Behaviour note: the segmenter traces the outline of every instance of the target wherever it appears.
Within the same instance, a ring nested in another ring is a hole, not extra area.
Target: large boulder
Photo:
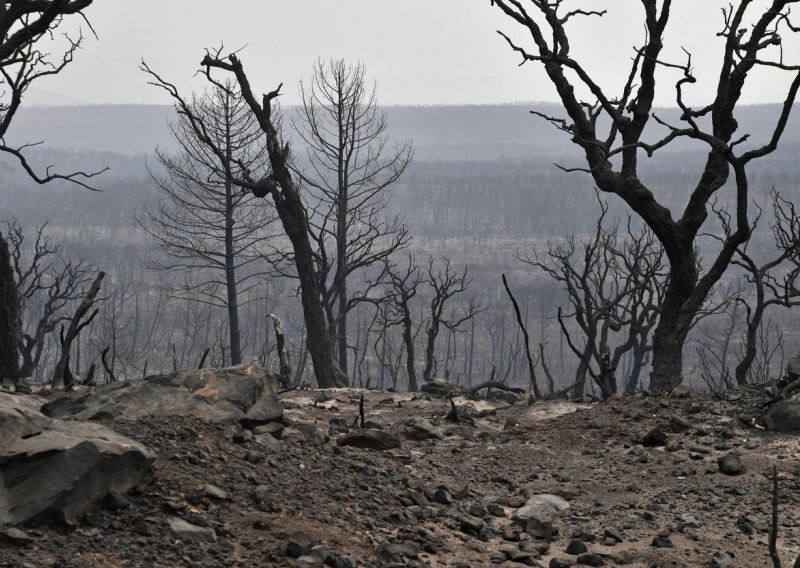
[[[154,461],[153,454],[143,446],[96,423],[56,420],[44,416],[39,410],[35,399],[0,392],[0,526],[20,523],[45,517],[54,517],[69,524],[75,523],[80,516],[111,493],[123,494],[137,483]]]
[[[140,418],[148,416],[190,416],[214,422],[237,421],[249,428],[282,419],[283,408],[277,396],[279,377],[254,366],[239,365],[234,367],[216,370],[212,369],[188,370],[146,377],[145,379],[107,384],[88,391],[73,392],[43,406],[41,411],[52,417],[91,420],[106,418]]]
[[[775,431],[790,432],[800,432],[800,399],[796,398],[780,401],[772,405],[764,416],[765,423],[768,429]]]

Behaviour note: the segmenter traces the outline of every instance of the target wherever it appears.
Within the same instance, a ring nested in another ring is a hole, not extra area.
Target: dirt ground
[[[772,567],[768,549],[771,514],[772,467],[777,466],[779,486],[778,549],[787,567],[800,555],[800,436],[765,432],[756,419],[766,397],[756,389],[728,392],[723,398],[682,392],[655,396],[639,394],[592,405],[555,401],[453,399],[460,412],[458,423],[445,418],[451,408],[449,400],[427,395],[339,389],[322,391],[293,391],[280,395],[285,407],[285,427],[277,436],[183,418],[109,422],[109,426],[153,449],[159,456],[152,471],[128,496],[111,499],[73,528],[51,523],[22,528],[32,541],[27,544],[0,543],[0,567],[205,566],[518,566],[622,565],[634,567]],[[409,415],[430,420],[434,438],[420,440],[404,439],[401,447],[381,451],[339,446],[336,441],[357,422],[362,392],[366,419],[386,430]],[[557,514],[551,539],[538,539],[513,517],[529,498],[542,493],[566,498],[569,508]],[[181,518],[214,537],[179,537],[169,524]],[[738,476],[721,473],[718,458],[736,452],[745,468]],[[654,446],[642,446],[643,436],[656,427],[663,434]]]

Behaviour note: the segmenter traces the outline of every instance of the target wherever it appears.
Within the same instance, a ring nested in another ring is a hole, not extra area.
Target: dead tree
[[[34,144],[11,146],[6,143],[6,135],[30,85],[38,79],[61,72],[71,61],[83,42],[82,34],[64,36],[66,44],[59,57],[52,57],[45,46],[55,41],[55,31],[67,16],[85,17],[82,12],[92,4],[92,0],[4,0],[0,5],[0,92],[0,152],[12,155],[30,178],[40,184],[61,179],[88,188],[88,179],[102,172],[59,174],[48,168],[42,175],[26,160],[25,150]],[[17,351],[19,308],[10,256],[6,241],[0,234],[0,382],[7,380],[16,384],[20,377]]]
[[[526,327],[523,321],[519,307],[515,298],[512,293],[507,281],[505,274],[503,274],[502,279],[504,286],[509,297],[512,302],[515,312],[518,324],[522,331],[524,336],[524,344],[529,371],[531,386],[535,396],[539,399],[543,397],[542,393],[538,385],[535,372],[535,362],[531,355],[529,335]]]
[[[101,271],[98,274],[72,318],[65,334],[62,325],[61,344],[61,354],[53,375],[52,386],[54,390],[62,387],[69,388],[73,385],[72,375],[69,367],[71,346],[81,330],[88,326],[98,313],[97,309],[87,316],[94,303],[105,273]]]
[[[602,381],[601,389],[605,396],[617,391],[618,387],[614,373],[623,357],[630,352],[634,361],[626,381],[627,390],[632,390],[638,382],[644,358],[652,347],[650,333],[658,320],[660,300],[666,277],[662,261],[662,252],[652,233],[645,229],[635,230],[629,218],[625,232],[620,231],[619,222],[607,223],[608,205],[599,199],[601,211],[593,235],[582,240],[570,235],[564,242],[548,241],[546,254],[535,250],[527,257],[521,257],[522,261],[536,268],[563,286],[570,307],[562,317],[573,319],[580,330],[583,346],[574,350],[579,360],[573,399],[581,399],[584,394],[586,373]]]
[[[571,53],[567,29],[573,17],[601,17],[606,10],[568,10],[564,0],[546,1],[533,0],[527,8],[518,0],[492,0],[492,4],[520,26],[533,42],[527,47],[499,32],[524,63],[531,62],[542,65],[559,96],[567,119],[533,111],[566,133],[584,154],[585,167],[563,169],[588,173],[601,191],[617,195],[647,224],[661,244],[669,262],[669,278],[656,327],[650,390],[668,390],[683,382],[683,348],[691,326],[710,293],[736,255],[736,250],[750,238],[748,165],[775,151],[787,124],[800,84],[800,65],[784,62],[781,35],[800,31],[789,19],[789,7],[799,0],[775,0],[762,8],[753,8],[752,0],[741,0],[724,9],[721,36],[725,41],[714,100],[698,109],[685,103],[684,90],[695,82],[690,54],[684,63],[671,63],[661,59],[672,1],[640,0],[644,15],[645,40],[635,51],[627,81],[618,92],[609,93]],[[698,173],[696,184],[688,190],[685,206],[678,218],[639,176],[639,159],[643,153],[649,157],[678,138],[689,138],[704,144],[708,150],[705,164]],[[792,79],[769,140],[760,145],[748,144],[748,134],[738,133],[737,107],[748,78],[757,76],[756,69],[784,70]],[[732,176],[736,224],[704,271],[699,269],[696,241],[708,216],[708,203]],[[675,84],[677,104],[681,112],[675,125],[652,113],[656,92],[656,73],[661,69],[679,74]],[[648,144],[644,139],[645,129],[651,122],[664,129],[663,137]],[[589,104],[578,98],[587,90],[596,102]]]
[[[211,84],[223,89],[226,85],[214,76],[217,70],[233,76],[240,92],[266,138],[267,151],[271,172],[263,178],[243,167],[237,176],[232,172],[227,172],[235,185],[261,198],[271,197],[285,233],[292,245],[294,263],[300,283],[301,301],[306,325],[307,348],[312,360],[317,381],[321,388],[348,386],[348,378],[340,369],[334,356],[321,299],[318,274],[315,266],[314,253],[309,236],[308,213],[300,195],[289,165],[289,145],[283,141],[273,116],[272,104],[280,94],[281,84],[275,90],[263,95],[261,102],[257,101],[241,61],[236,54],[223,55],[221,50],[207,51],[201,63],[202,73]],[[152,71],[153,84],[165,90],[177,105],[179,113],[187,119],[198,138],[205,141],[207,128],[201,117],[196,115],[180,95],[176,87]]]
[[[759,263],[748,251],[748,243],[743,244],[736,251],[737,257],[731,262],[742,268],[744,277],[754,293],[754,297],[739,293],[735,299],[745,307],[745,335],[740,359],[733,373],[738,385],[748,384],[752,366],[758,355],[758,345],[766,311],[772,306],[788,308],[800,305],[800,289],[798,289],[798,279],[800,275],[800,218],[794,204],[781,197],[779,193],[773,190],[770,195],[773,222],[771,227],[777,252],[767,261]],[[722,228],[722,235],[729,235],[732,231],[730,214],[724,209],[713,207]],[[755,231],[761,217],[760,210],[752,224],[751,230]]]
[[[71,317],[66,311],[67,305],[83,297],[82,289],[90,280],[90,274],[96,270],[81,259],[76,261],[53,258],[60,253],[61,243],[54,241],[45,234],[46,222],[38,228],[31,247],[26,246],[24,230],[16,219],[6,223],[7,238],[10,245],[11,261],[19,301],[18,328],[20,334],[17,343],[22,360],[20,378],[29,378],[40,364],[47,338],[63,322],[69,321]]]
[[[349,278],[356,272],[381,263],[409,243],[410,237],[399,215],[389,219],[386,212],[389,192],[411,162],[412,150],[410,142],[390,147],[386,138],[387,117],[377,106],[375,85],[368,86],[364,64],[349,65],[343,60],[332,60],[326,64],[321,60],[316,62],[311,80],[300,83],[301,104],[292,125],[306,146],[305,162],[293,161],[294,172],[303,184],[309,211],[309,230],[315,245],[315,258],[329,331],[336,348],[340,367],[344,373],[348,373],[348,314],[358,302],[359,294],[348,291]]]
[[[412,311],[411,302],[417,294],[418,288],[423,281],[418,266],[410,253],[407,264],[399,271],[397,265],[386,262],[384,274],[387,285],[387,294],[386,301],[383,305],[385,323],[387,328],[393,326],[400,326],[402,331],[403,344],[405,348],[405,357],[408,385],[409,391],[418,391],[418,385],[416,371],[416,352],[415,348],[416,334],[412,317]]]
[[[445,307],[454,297],[467,291],[471,281],[467,275],[467,267],[461,272],[451,269],[450,259],[444,259],[444,268],[434,268],[434,260],[430,257],[426,270],[426,276],[425,280],[429,286],[431,294],[427,319],[425,326],[426,335],[425,366],[423,373],[423,381],[427,383],[432,379],[435,371],[435,350],[437,338],[442,327],[455,331],[459,330],[462,325],[475,317],[485,309],[479,300],[473,297],[468,300],[457,317],[445,317],[444,312]]]
[[[160,191],[159,200],[135,216],[137,222],[166,258],[148,258],[147,267],[169,273],[192,274],[194,279],[186,291],[190,298],[226,310],[227,316],[231,365],[242,363],[242,344],[239,313],[250,291],[262,285],[265,274],[262,266],[266,241],[272,236],[269,229],[275,219],[274,213],[249,192],[243,192],[232,182],[243,170],[266,175],[268,168],[263,134],[242,97],[232,84],[225,84],[223,88],[213,88],[182,103],[204,126],[203,136],[198,136],[191,121],[179,110],[177,122],[170,124],[171,137],[176,142],[177,152],[172,154],[156,147],[156,157],[161,167],[158,174],[150,170],[150,176]],[[141,69],[153,76],[146,64],[141,64]],[[179,295],[183,290],[176,286],[175,290]]]

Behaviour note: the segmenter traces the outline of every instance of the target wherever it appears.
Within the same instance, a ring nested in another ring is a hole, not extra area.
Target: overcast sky
[[[206,47],[244,48],[240,55],[256,91],[265,92],[284,82],[284,105],[297,102],[297,82],[308,75],[316,57],[364,61],[370,78],[377,80],[379,101],[384,104],[492,103],[556,100],[543,74],[532,63],[518,68],[519,59],[495,32],[498,28],[513,34],[517,27],[486,0],[226,0],[97,0],[86,12],[100,39],[89,38],[73,64],[62,74],[38,83],[39,87],[66,97],[58,100],[88,103],[169,103],[162,92],[146,85],[145,75],[136,68],[141,59],[185,91],[202,87],[202,82],[192,78]],[[574,55],[583,58],[596,79],[617,93],[624,80],[634,44],[642,42],[641,4],[634,0],[575,0],[574,5],[609,8],[609,14],[602,19],[582,18],[570,27]],[[685,59],[680,46],[690,49],[700,82],[692,91],[698,104],[711,95],[722,43],[714,34],[721,29],[720,7],[728,3],[715,0],[675,0],[674,14],[666,38],[665,56],[679,63]],[[772,75],[754,80],[744,98],[748,102],[774,102],[780,99],[786,80]],[[672,102],[674,78],[662,83],[660,105]],[[795,43],[793,53],[800,55]]]

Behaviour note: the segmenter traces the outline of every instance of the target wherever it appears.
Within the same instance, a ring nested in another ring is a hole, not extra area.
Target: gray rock
[[[406,541],[402,543],[395,543],[383,542],[378,547],[378,553],[381,558],[393,563],[404,564],[406,560],[412,560],[417,559],[420,548],[417,543],[410,541]]]
[[[599,554],[593,553],[586,553],[580,554],[577,558],[577,565],[594,566],[604,566],[605,562],[603,558]]]
[[[286,554],[293,558],[299,558],[307,554],[311,550],[312,544],[310,536],[306,533],[302,531],[295,531],[290,537],[286,549]]]
[[[177,538],[185,542],[194,543],[213,543],[217,541],[217,535],[213,528],[197,526],[182,519],[177,517],[171,517],[167,520],[171,530]]]
[[[553,533],[553,529],[552,524],[557,514],[569,508],[569,503],[561,497],[549,494],[541,494],[531,497],[526,504],[515,512],[514,517],[526,521],[526,532],[537,539],[549,540]]]
[[[646,447],[657,447],[666,445],[668,438],[667,434],[658,428],[653,428],[642,437],[640,441],[641,444]]]
[[[149,376],[142,380],[115,382],[100,386],[90,391],[77,391],[66,395],[43,406],[41,411],[50,417],[89,420],[101,417],[134,419],[149,416],[190,416],[214,422],[237,421],[249,428],[281,419],[283,408],[277,396],[279,377],[254,366],[240,365],[224,369],[187,370],[166,374]]]
[[[0,526],[17,524],[43,517],[52,516],[68,524],[74,524],[81,515],[104,500],[110,493],[123,494],[139,482],[154,460],[153,454],[143,446],[96,423],[50,419],[39,412],[34,399],[0,392],[0,505]]]
[[[711,565],[715,568],[729,568],[733,566],[734,559],[729,553],[725,552],[715,552],[712,556],[711,561]]]
[[[651,546],[658,548],[671,548],[674,546],[672,542],[668,537],[660,536],[655,536],[652,541]]]
[[[414,440],[440,439],[443,438],[430,421],[421,417],[409,416],[401,420],[393,425],[390,430],[390,434],[400,439],[404,438]]]
[[[348,446],[366,449],[381,450],[387,450],[401,447],[401,442],[397,437],[378,429],[366,429],[362,430],[355,430],[337,439],[337,446]]]
[[[19,546],[27,546],[33,542],[33,538],[23,531],[14,527],[8,527],[0,530],[0,543],[8,543]]]
[[[283,449],[283,445],[281,441],[276,439],[270,434],[258,434],[254,436],[254,441],[274,453],[280,453]]]
[[[574,565],[571,560],[563,558],[552,558],[549,563],[549,568],[569,568]]]
[[[566,548],[566,553],[572,555],[576,556],[584,553],[588,551],[588,547],[584,542],[579,539],[574,539],[569,542]]]
[[[227,492],[221,488],[211,484],[209,484],[204,487],[203,494],[213,499],[222,500],[228,500],[229,496]]]
[[[764,418],[766,426],[769,430],[785,432],[800,431],[800,401],[793,399],[788,399],[776,403],[769,408]]]
[[[738,475],[745,469],[741,461],[740,456],[734,453],[730,453],[718,459],[718,465],[721,472],[730,475]]]

